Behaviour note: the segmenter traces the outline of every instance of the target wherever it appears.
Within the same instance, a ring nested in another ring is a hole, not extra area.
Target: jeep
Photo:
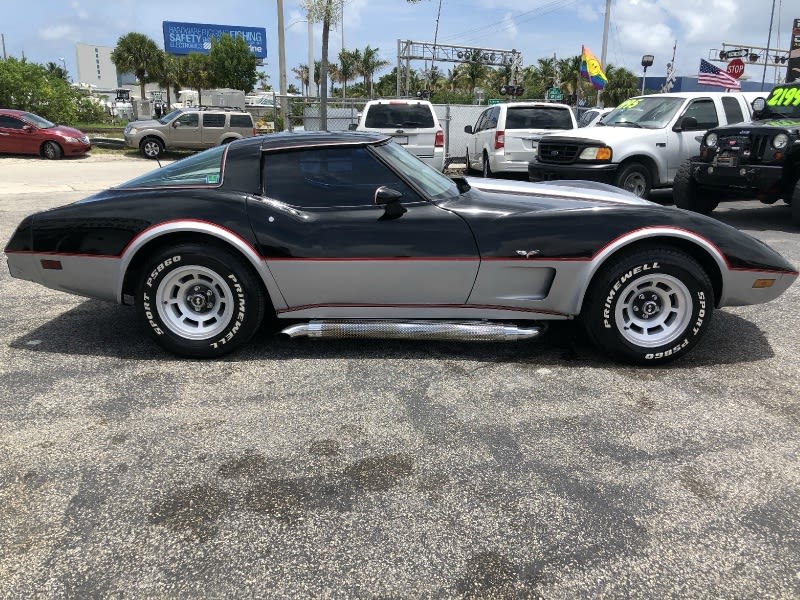
[[[721,201],[754,197],[768,205],[780,199],[791,205],[792,219],[800,226],[800,111],[800,83],[777,85],[766,98],[756,98],[752,104],[754,111],[751,121],[709,130],[702,138],[699,155],[685,161],[676,175],[673,190],[674,203],[677,207],[705,214],[712,212]]]

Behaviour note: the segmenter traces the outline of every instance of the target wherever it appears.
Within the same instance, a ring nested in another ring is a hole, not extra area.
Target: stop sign
[[[727,66],[726,70],[728,74],[737,79],[743,75],[745,67],[744,63],[741,59],[737,58],[730,61]]]

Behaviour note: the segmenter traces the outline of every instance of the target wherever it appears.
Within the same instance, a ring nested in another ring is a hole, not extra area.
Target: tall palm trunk
[[[332,7],[332,0],[327,0],[327,4],[323,21],[321,57],[320,76],[320,129],[324,131],[327,130],[327,120],[328,72],[328,61],[329,41]]]

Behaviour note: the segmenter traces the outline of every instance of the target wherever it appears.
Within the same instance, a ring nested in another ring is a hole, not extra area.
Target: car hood
[[[474,196],[473,205],[479,205],[489,210],[498,210],[504,213],[525,213],[533,211],[548,210],[582,209],[620,205],[635,205],[657,207],[658,205],[614,186],[597,182],[578,180],[560,180],[536,183],[520,181],[464,177],[470,187],[483,193]]]
[[[49,128],[46,131],[62,136],[67,137],[71,137],[79,139],[85,135],[83,132],[75,128],[70,127],[62,125],[56,125],[55,127]]]
[[[614,126],[597,125],[577,129],[571,132],[567,131],[543,136],[541,141],[547,141],[548,137],[552,137],[585,140],[593,140],[606,145],[613,145],[618,142],[634,140],[638,138],[649,138],[655,136],[662,137],[665,133],[665,129],[650,129],[621,126]]]
[[[145,129],[149,128],[153,128],[163,126],[159,121],[154,119],[148,120],[139,120],[130,122],[128,125],[129,128]]]

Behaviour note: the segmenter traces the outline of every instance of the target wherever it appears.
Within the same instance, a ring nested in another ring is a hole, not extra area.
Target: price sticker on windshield
[[[800,105],[800,88],[796,87],[780,87],[775,89],[774,88],[767,101],[767,105],[772,106],[796,106]]]
[[[631,98],[618,105],[617,109],[626,109],[635,107],[642,101],[637,98]]]

